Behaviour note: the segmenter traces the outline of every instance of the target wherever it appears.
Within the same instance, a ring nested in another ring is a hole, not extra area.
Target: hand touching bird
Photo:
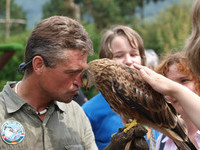
[[[85,70],[83,70],[82,74],[83,86],[88,87],[95,85],[99,90],[112,109],[121,116],[123,122],[126,123],[130,118],[137,120],[138,123],[146,125],[155,129],[156,130],[161,132],[173,140],[179,149],[184,150],[196,149],[187,136],[187,129],[185,125],[183,120],[178,116],[176,111],[172,105],[166,101],[165,97],[161,94],[152,89],[151,86],[142,79],[138,71],[125,65],[109,59],[103,58],[105,59],[98,59],[90,62]]]

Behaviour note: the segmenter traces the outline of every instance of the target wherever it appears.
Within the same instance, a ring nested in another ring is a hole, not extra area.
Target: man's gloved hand
[[[103,150],[124,150],[126,147],[126,150],[148,150],[149,148],[147,143],[144,137],[146,135],[147,131],[142,125],[137,126],[133,127],[126,132],[124,132],[124,129],[126,128],[120,128],[118,132],[111,137],[111,141],[109,145]],[[128,143],[130,144],[127,144]]]

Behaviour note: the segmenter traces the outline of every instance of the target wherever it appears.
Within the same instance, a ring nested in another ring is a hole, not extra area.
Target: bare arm
[[[140,70],[140,74],[145,81],[149,83],[152,87],[152,88],[158,92],[163,94],[164,95],[168,95],[173,97],[177,99],[183,108],[184,110],[192,121],[198,128],[200,131],[200,121],[199,117],[200,115],[200,97],[194,93],[186,87],[163,76],[144,66],[138,65],[139,64],[134,64],[135,68],[139,69]]]

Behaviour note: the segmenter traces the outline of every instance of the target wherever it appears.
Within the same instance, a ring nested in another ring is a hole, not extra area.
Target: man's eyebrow
[[[80,72],[84,69],[70,69],[68,70],[63,71],[67,73],[74,72]]]

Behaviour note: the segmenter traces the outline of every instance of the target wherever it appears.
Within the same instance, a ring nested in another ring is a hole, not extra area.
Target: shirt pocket
[[[84,150],[84,147],[81,145],[68,145],[64,147],[66,148],[64,149],[69,150]]]

